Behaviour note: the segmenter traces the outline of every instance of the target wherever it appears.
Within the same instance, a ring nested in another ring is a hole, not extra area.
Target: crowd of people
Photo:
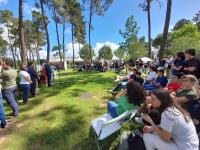
[[[125,76],[117,77],[118,85],[109,91],[114,95],[114,100],[108,102],[108,111],[113,118],[118,116],[127,110],[138,109],[141,115],[141,119],[137,120],[137,122],[143,125],[143,138],[144,144],[147,150],[170,150],[195,150],[199,149],[199,142],[198,135],[200,132],[200,87],[199,83],[200,73],[200,60],[195,55],[197,50],[193,49],[189,49],[184,52],[177,52],[176,58],[168,57],[164,58],[160,63],[150,64],[139,63],[139,65],[134,65],[129,67],[129,74]],[[145,78],[142,76],[144,68],[148,68],[148,72]]]
[[[7,124],[6,119],[6,117],[3,106],[3,99],[5,99],[5,100],[12,110],[12,113],[9,115],[13,118],[17,117],[19,114],[19,105],[17,95],[17,86],[16,81],[18,73],[17,70],[13,69],[8,62],[5,62],[1,61],[1,70],[0,77],[2,81],[0,85],[1,85],[0,96],[0,114],[1,128],[5,128]],[[40,77],[38,73],[35,68],[35,66],[33,62],[29,62],[27,67],[24,65],[20,65],[19,77],[19,79],[20,77],[19,86],[22,90],[22,94],[23,104],[27,104],[28,102],[29,95],[30,93],[32,97],[35,97],[36,93],[36,89],[38,86],[38,80],[40,80]],[[50,63],[48,60],[43,66],[42,71],[43,69],[43,74],[46,80],[46,82],[49,88],[51,85],[51,78],[52,72],[51,68]]]

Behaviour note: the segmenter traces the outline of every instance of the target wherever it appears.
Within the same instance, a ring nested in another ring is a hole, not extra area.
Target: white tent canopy
[[[112,59],[113,60],[121,60],[119,58],[114,55]]]
[[[153,61],[153,60],[147,57],[142,57],[137,60],[141,59],[144,63],[145,63]]]

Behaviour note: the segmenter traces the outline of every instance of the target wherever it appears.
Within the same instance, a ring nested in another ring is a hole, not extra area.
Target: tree
[[[118,48],[118,49],[114,51],[114,55],[120,59],[123,59],[125,54],[125,49],[121,47]]]
[[[196,24],[195,24],[189,23],[191,24],[186,24],[181,28],[180,29],[173,32],[172,35],[171,43],[169,48],[169,52],[172,54],[176,54],[176,52],[181,51],[183,51],[189,48],[195,48],[197,51],[199,55],[200,53],[200,32],[198,32],[198,28]]]
[[[150,11],[151,7],[151,3],[152,1],[156,1],[159,2],[159,0],[146,0],[141,4],[139,4],[139,8],[140,6],[143,10],[143,11],[147,12],[148,20],[148,50],[149,48],[148,53],[148,57],[152,58],[151,57],[151,17],[150,13],[151,15]]]
[[[47,3],[48,7],[49,5],[49,11],[50,9],[53,13],[53,19],[55,23],[56,29],[57,44],[57,47],[59,48],[58,50],[60,59],[60,63],[62,61],[61,50],[59,34],[58,29],[58,23],[62,22],[61,21],[61,20],[58,15],[58,9],[60,6],[60,4],[61,2],[57,0],[49,0]]]
[[[62,42],[63,56],[63,60],[65,60],[65,34],[66,24],[69,23],[69,9],[68,5],[67,0],[64,0],[64,3],[63,0],[60,4],[60,6],[59,6],[57,11],[58,11],[59,16],[61,17],[61,21],[63,28]],[[65,66],[65,63],[64,64]]]
[[[13,42],[11,38],[10,29],[11,22],[13,18],[13,13],[8,10],[0,10],[0,22],[6,25],[7,30],[8,34],[8,36],[9,44],[13,59],[14,65],[15,69],[16,67],[16,61],[14,53],[13,44]]]
[[[10,28],[10,33],[12,36],[10,37],[11,39],[12,42],[13,40],[14,54],[18,61],[18,65],[20,64],[21,54],[20,46],[19,33],[19,19],[14,17],[13,17],[11,21]]]
[[[89,11],[89,27],[88,25],[89,35],[88,33],[89,43],[89,44],[91,48],[91,36],[92,22],[92,18],[96,13],[99,16],[103,16],[105,11],[107,11],[111,4],[112,4],[113,0],[100,0],[102,1],[98,0],[83,0],[83,2],[86,6],[86,4],[90,6],[88,6],[89,8],[88,7]],[[92,63],[92,55],[91,50],[90,48],[91,63]]]
[[[43,16],[39,13],[41,12],[32,11],[32,31],[33,29],[32,35],[33,41],[32,45],[33,44],[35,48],[35,52],[37,57],[38,63],[40,63],[40,59],[39,50],[40,50],[42,46],[46,45],[46,38],[45,36],[46,34],[43,22]],[[47,18],[47,16],[44,17]]]
[[[81,7],[80,8],[80,3],[78,3],[74,0],[69,0],[67,4],[68,4],[69,10],[69,21],[71,25],[71,29],[72,35],[71,33],[72,37],[72,41],[73,57],[73,68],[74,66],[74,59],[75,55],[74,50],[74,38],[76,38],[75,35],[75,28],[79,21],[78,20],[82,14]]]
[[[45,16],[45,11],[44,7],[46,0],[39,0],[40,4],[40,6],[42,14],[43,22],[45,30],[46,35],[47,47],[47,61],[51,60],[50,59],[50,43],[48,29],[48,19],[46,15]],[[39,6],[36,2],[36,7],[40,7]]]
[[[90,47],[89,49],[90,46],[87,44],[86,44],[80,49],[79,54],[79,55],[82,60],[83,58],[85,62],[89,62],[90,60]],[[96,56],[95,55],[95,53],[93,49],[91,47],[92,50],[92,57]]]
[[[191,21],[186,19],[182,19],[178,21],[177,21],[173,28],[173,31],[181,29],[185,24],[191,24]]]
[[[98,57],[105,60],[110,60],[108,61],[112,60],[113,56],[112,50],[111,50],[110,46],[105,45],[102,47],[101,48],[99,51],[99,53]]]
[[[0,57],[5,57],[7,49],[8,43],[7,41],[2,38],[2,36],[0,36]],[[2,33],[4,32],[2,28],[0,28],[0,35],[4,34]]]
[[[143,36],[142,38],[136,39],[131,42],[128,47],[128,54],[129,54],[128,58],[132,58],[137,59],[140,57],[148,56],[147,55],[148,44],[144,42],[146,41],[145,40]]]
[[[166,15],[164,28],[163,33],[163,39],[159,52],[159,60],[161,60],[163,56],[165,48],[167,42],[168,34],[169,25],[170,21],[171,13],[172,0],[168,0],[167,2],[167,6]]]
[[[200,33],[200,11],[196,13],[192,20],[197,24],[198,30]]]
[[[75,26],[74,32],[76,39],[79,44],[79,51],[80,49],[80,44],[85,44],[86,30],[86,24],[84,20],[84,16],[83,15],[80,15],[76,17],[80,17],[76,19],[78,20],[76,21],[78,21]]]
[[[120,29],[119,33],[124,39],[124,41],[120,43],[120,46],[125,49],[126,52],[128,52],[129,48],[129,46],[132,42],[137,40],[137,36],[139,28],[137,24],[137,23],[132,15],[127,19],[125,26],[125,31],[121,31]]]
[[[23,6],[23,0],[19,0],[19,37],[20,41],[21,53],[21,60],[22,58],[21,62],[22,61],[21,63],[26,66],[27,66],[27,51],[24,38],[23,19],[23,8],[22,10]]]
[[[27,54],[29,54],[29,58],[27,55],[26,59],[27,61],[27,57],[30,61],[32,61],[31,56],[34,60],[33,56],[34,57],[32,53],[33,53],[31,47],[31,46],[33,42],[33,36],[32,38],[33,34],[33,30],[32,26],[33,28],[33,23],[29,20],[25,20],[24,23],[23,27],[24,26],[23,30],[24,32],[24,39],[26,40],[24,40],[26,44],[25,47],[26,45]]]

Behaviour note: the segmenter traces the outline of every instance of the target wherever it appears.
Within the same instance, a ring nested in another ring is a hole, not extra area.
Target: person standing
[[[52,71],[51,66],[49,61],[47,61],[47,63],[45,65],[46,73],[48,85],[48,87],[51,87],[51,75]]]
[[[36,83],[39,78],[39,77],[35,69],[34,70],[34,66],[33,62],[29,62],[28,65],[28,72],[30,75],[31,80],[32,82],[30,86],[30,90],[32,98],[33,97],[35,97],[36,91]]]
[[[23,102],[25,105],[28,101],[29,94],[30,90],[30,85],[32,82],[30,78],[30,75],[27,71],[26,66],[22,65],[20,67],[20,85],[23,90]]]
[[[1,124],[1,128],[5,128],[7,124],[6,120],[6,116],[4,111],[3,104],[2,94],[1,90],[0,91],[0,118]],[[1,66],[3,63],[1,59],[1,61]],[[0,68],[0,72],[2,69],[3,68]],[[1,84],[0,85],[0,89],[1,89]]]
[[[9,63],[5,62],[4,61],[3,67],[2,74],[1,72],[2,82],[2,94],[6,101],[8,105],[12,108],[13,112],[11,112],[13,113],[10,115],[15,117],[19,115],[19,109],[17,97],[17,87],[16,83],[17,71],[13,69],[11,69]]]

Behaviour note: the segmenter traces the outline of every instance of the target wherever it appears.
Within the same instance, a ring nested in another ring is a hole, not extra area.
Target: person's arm
[[[186,97],[184,96],[181,97],[172,97],[172,100],[177,103],[177,104],[182,105],[190,100]]]
[[[183,67],[184,66],[177,66],[179,67],[174,66],[174,68],[176,71],[180,71]]]
[[[149,122],[153,128],[153,132],[154,131],[165,141],[169,142],[171,140],[172,136],[173,135],[169,132],[163,129],[159,126],[155,125],[155,124],[152,119],[151,119],[149,115],[145,114],[141,117],[146,121]]]
[[[119,92],[114,98],[115,100],[119,99],[119,97],[126,95],[127,92],[126,89],[124,90]]]
[[[197,67],[189,67],[188,66],[187,71],[189,71],[191,72],[196,71]]]
[[[28,77],[24,77],[26,81],[29,81],[27,82],[32,83],[32,80]]]

